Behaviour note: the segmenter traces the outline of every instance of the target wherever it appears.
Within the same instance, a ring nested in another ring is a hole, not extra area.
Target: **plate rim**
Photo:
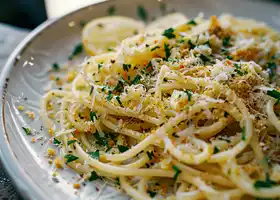
[[[43,31],[52,26],[61,20],[67,17],[83,10],[87,9],[92,6],[109,3],[115,0],[100,0],[99,2],[91,4],[65,14],[60,17],[52,19],[48,19],[33,30],[20,42],[12,52],[8,58],[1,72],[0,79],[0,97],[1,95],[0,110],[1,125],[0,132],[0,161],[3,166],[4,170],[8,175],[16,190],[24,199],[47,199],[42,189],[26,174],[24,170],[19,163],[19,162],[11,148],[6,128],[4,113],[4,109],[6,98],[6,91],[8,84],[9,80],[9,76],[13,67],[14,67],[18,60],[17,56],[19,56],[25,51],[35,38],[39,36]]]

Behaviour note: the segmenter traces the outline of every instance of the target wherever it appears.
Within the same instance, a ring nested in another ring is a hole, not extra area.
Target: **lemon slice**
[[[85,49],[89,55],[96,55],[107,52],[112,51],[116,51],[117,46],[121,43],[121,41],[131,36],[136,35],[144,30],[144,24],[141,22],[131,18],[118,16],[105,17],[96,19],[89,22],[84,28],[82,34],[82,39]]]
[[[187,19],[183,14],[179,13],[173,13],[171,14],[170,14],[160,18],[161,19],[156,20],[148,25],[146,28],[146,32],[148,32],[155,29],[166,29],[172,27],[174,27],[179,24],[186,23],[187,21]]]

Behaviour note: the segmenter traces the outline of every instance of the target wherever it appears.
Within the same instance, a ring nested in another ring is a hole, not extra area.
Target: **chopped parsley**
[[[95,141],[95,143],[102,146],[106,146],[107,147],[108,146],[108,142],[106,138],[105,137],[101,137],[97,131],[94,135],[97,141]]]
[[[116,179],[116,184],[119,185],[120,185],[120,181],[119,177],[117,178]]]
[[[188,40],[188,44],[190,47],[190,49],[193,49],[197,46],[195,45],[190,41],[192,40]]]
[[[214,146],[214,152],[213,153],[215,154],[220,152],[220,149],[218,147]]]
[[[190,102],[192,98],[192,92],[188,90],[186,90],[185,93],[186,93],[188,97],[188,101]]]
[[[121,145],[116,146],[118,147],[118,149],[121,153],[126,152],[129,148],[127,146]]]
[[[259,180],[254,183],[254,186],[256,190],[260,189],[261,188],[270,188],[275,185],[278,184],[274,181],[270,180],[269,174],[266,174],[266,178],[265,181]]]
[[[152,48],[151,47],[151,51],[153,51],[161,47],[157,46],[156,46]]]
[[[152,160],[154,155],[152,150],[151,152],[149,151],[147,151],[147,154],[149,158],[149,160]]]
[[[149,193],[149,194],[151,198],[155,197],[157,193],[153,191],[148,190],[147,193]]]
[[[79,158],[71,154],[68,154],[63,157],[66,159],[66,164],[67,164],[74,161],[79,159]]]
[[[67,140],[67,145],[70,145],[78,141],[76,140],[69,140],[68,142]]]
[[[169,48],[169,45],[165,43],[164,44],[165,56],[165,60],[169,60],[168,59],[171,55],[171,48]]]
[[[170,29],[166,29],[163,33],[163,36],[167,37],[169,39],[175,38],[176,36],[174,33],[174,29],[172,28],[168,28]]]
[[[114,49],[112,48],[108,48],[107,51],[114,51]]]
[[[73,50],[72,53],[68,58],[70,60],[72,60],[74,56],[76,56],[83,52],[83,47],[82,43],[80,43],[76,45]]]
[[[53,144],[58,145],[62,143],[58,140],[58,139],[54,138],[53,140]]]
[[[97,160],[99,160],[100,156],[100,153],[98,149],[97,151],[93,152],[89,152],[89,155],[93,158]]]
[[[246,139],[246,134],[244,126],[242,129],[242,138],[241,138],[244,142]]]
[[[115,15],[116,11],[116,7],[115,6],[111,6],[107,9],[108,15],[113,16],[111,15]]]
[[[103,63],[98,63],[98,71],[103,67]]]
[[[247,74],[247,72],[243,73],[240,69],[241,69],[241,66],[235,63],[234,65],[236,69],[234,70],[241,76],[242,76],[246,74]]]
[[[94,87],[92,85],[90,91],[89,95],[91,95],[93,91]]]
[[[133,79],[131,83],[134,84],[134,85],[139,83],[141,79],[141,76],[140,75],[136,75],[134,79]]]
[[[279,92],[275,90],[269,90],[268,92],[267,90],[267,95],[268,95],[276,99],[277,99],[277,101],[276,103],[277,105],[280,100],[280,92]]]
[[[109,91],[108,94],[107,98],[106,96],[107,101],[109,101],[113,98],[112,91]]]
[[[123,88],[124,88],[122,80],[119,80],[118,83],[113,90],[113,91],[121,93],[119,92],[122,92]]]
[[[228,55],[226,58],[230,60],[234,59],[233,58],[232,56]]]
[[[97,119],[96,113],[92,111],[90,111],[90,117],[91,121],[93,121]]]
[[[231,36],[226,36],[223,40],[223,46],[231,46],[230,39],[231,41]]]
[[[270,81],[272,81],[275,75],[275,73],[277,66],[275,62],[268,62],[267,65],[269,75]]]
[[[143,7],[145,6],[139,5],[137,8],[137,13],[140,19],[146,22],[147,22],[148,18],[148,14],[145,8]]]
[[[88,180],[91,181],[92,181],[96,180],[100,178],[94,170],[93,172],[92,170],[91,175]]]
[[[210,41],[209,40],[205,42],[204,45],[208,45],[210,48]]]
[[[193,19],[189,21],[185,24],[190,25],[194,25],[194,26],[198,24],[196,23]]]
[[[172,168],[175,172],[174,176],[172,177],[176,180],[179,175],[181,172],[181,171],[177,166],[173,165]]]
[[[123,107],[122,103],[120,99],[120,96],[116,96],[116,99],[120,106]]]
[[[206,56],[202,54],[200,54],[200,59],[204,62],[210,61],[210,59]]]
[[[22,127],[22,128],[26,134],[27,135],[31,135],[31,129],[30,128]]]
[[[127,71],[131,68],[131,64],[123,64],[123,70],[129,72]]]
[[[60,68],[61,67],[57,64],[59,63],[53,63],[52,68],[54,71],[58,71]]]

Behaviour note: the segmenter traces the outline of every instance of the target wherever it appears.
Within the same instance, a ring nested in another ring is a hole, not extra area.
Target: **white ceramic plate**
[[[97,4],[84,8],[69,14],[57,20],[44,23],[35,30],[21,43],[10,57],[1,75],[0,91],[2,98],[0,110],[1,116],[0,145],[1,158],[9,174],[19,190],[26,199],[38,199],[42,200],[53,199],[95,199],[104,183],[97,181],[87,185],[77,192],[73,189],[72,184],[76,181],[77,175],[70,170],[65,170],[58,175],[59,183],[55,183],[51,176],[52,170],[44,157],[44,139],[33,144],[30,142],[32,137],[45,137],[49,134],[44,129],[40,129],[42,124],[39,119],[34,121],[30,120],[22,113],[17,110],[17,105],[24,105],[27,110],[33,110],[38,118],[39,101],[44,92],[43,88],[48,79],[47,69],[55,62],[62,62],[66,61],[72,50],[74,45],[80,42],[81,32],[80,22],[85,21],[108,14],[108,8],[116,7],[116,14],[139,18],[137,15],[137,9],[139,5],[143,5],[148,12],[149,20],[174,10],[181,12],[190,17],[194,17],[200,12],[204,12],[206,16],[228,12],[234,15],[253,18],[266,22],[280,31],[280,4],[272,1],[248,0],[202,0],[198,1],[186,0],[172,0],[166,2],[153,0],[117,0]],[[100,199],[127,199],[126,195],[122,195],[112,188],[106,186],[105,190],[100,195]],[[34,136],[26,136],[22,130],[22,126],[28,126],[39,132]]]

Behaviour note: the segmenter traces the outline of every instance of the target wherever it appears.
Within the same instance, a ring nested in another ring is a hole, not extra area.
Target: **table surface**
[[[16,28],[3,24],[0,23],[0,71],[3,68],[7,59],[14,49],[20,42],[28,33],[30,31]],[[21,200],[22,198],[18,195],[16,191],[4,170],[4,169],[1,163],[0,164],[0,200]]]

